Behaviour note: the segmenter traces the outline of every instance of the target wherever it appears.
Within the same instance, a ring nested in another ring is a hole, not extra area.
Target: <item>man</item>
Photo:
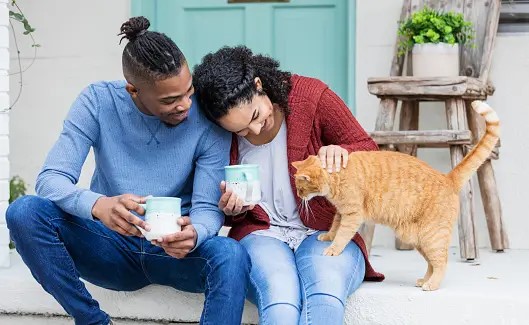
[[[243,248],[235,240],[216,236],[225,218],[216,205],[220,196],[218,185],[223,177],[223,167],[228,164],[228,155],[231,139],[229,134],[207,120],[193,103],[192,78],[186,60],[174,42],[162,33],[147,31],[150,22],[143,17],[135,17],[123,24],[120,35],[129,40],[123,52],[123,70],[126,82],[101,82],[88,86],[72,105],[59,138],[51,150],[37,179],[36,189],[38,196],[22,197],[9,207],[6,217],[8,226],[18,251],[36,279],[62,306],[75,320],[76,324],[108,324],[112,321],[87,291],[79,276],[96,285],[113,290],[133,291],[154,283],[192,292],[205,292],[206,299],[201,319],[201,324],[240,324],[249,270],[249,259]],[[134,214],[143,215],[145,211],[139,204],[145,202],[146,195],[180,197],[182,201],[182,215],[190,215],[181,219],[182,231],[152,243],[143,238],[135,226],[148,229],[150,225]],[[75,186],[90,148],[94,149],[96,165],[89,191]]]

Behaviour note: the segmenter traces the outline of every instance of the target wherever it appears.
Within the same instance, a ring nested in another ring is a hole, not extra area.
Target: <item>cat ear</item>
[[[291,163],[292,165],[296,170],[300,168],[299,167],[303,164],[302,163],[301,161],[296,161]]]
[[[321,166],[321,161],[319,157],[317,156],[312,155],[307,158],[307,160],[312,164],[316,164],[317,166]]]

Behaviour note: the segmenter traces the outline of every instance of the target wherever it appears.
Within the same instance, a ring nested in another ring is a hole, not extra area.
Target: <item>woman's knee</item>
[[[304,301],[305,306],[303,311],[301,324],[326,324],[330,325],[339,324],[343,324],[343,320],[345,311],[345,301],[343,301],[337,297],[326,294],[314,294],[307,297]]]
[[[259,311],[260,317],[260,324],[267,325],[298,324],[299,322],[301,312],[299,308],[292,304],[288,303],[276,303],[265,307]]]
[[[347,298],[351,294],[356,290],[363,280],[365,275],[365,261],[362,252],[354,242],[351,242],[340,256],[334,257],[329,257],[311,254],[304,255],[300,254],[296,256],[302,284],[302,288],[306,296],[321,294],[335,297],[343,303]]]

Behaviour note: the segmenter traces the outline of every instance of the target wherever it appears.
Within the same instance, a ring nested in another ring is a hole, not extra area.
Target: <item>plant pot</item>
[[[425,43],[423,44],[414,44],[412,51],[412,66],[413,76],[420,77],[432,77],[455,76],[459,76],[459,44],[435,43]]]

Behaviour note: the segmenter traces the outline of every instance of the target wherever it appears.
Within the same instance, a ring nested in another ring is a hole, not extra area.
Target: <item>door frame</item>
[[[347,94],[347,98],[343,99],[351,110],[353,114],[356,114],[356,34],[356,0],[346,1],[347,11],[347,25],[346,38],[348,43],[346,47],[348,51],[347,60],[347,76],[346,80]],[[131,0],[131,12],[132,16],[145,16],[150,20],[152,29],[157,31],[157,19],[156,15],[158,2],[154,0]]]

